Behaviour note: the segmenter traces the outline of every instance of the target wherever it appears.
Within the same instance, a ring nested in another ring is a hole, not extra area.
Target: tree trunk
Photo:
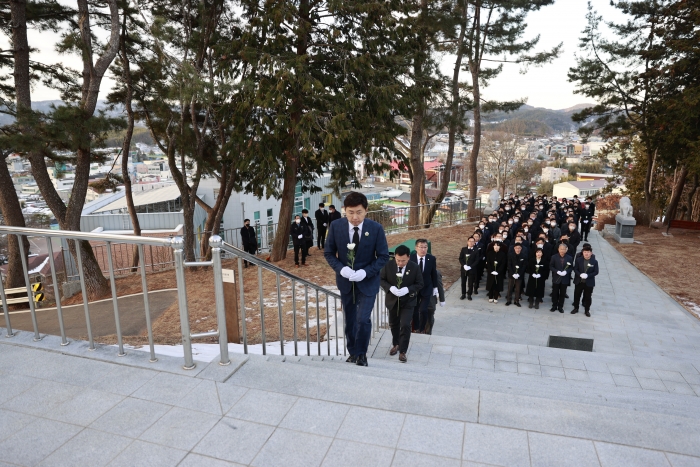
[[[286,163],[283,188],[281,196],[282,202],[280,208],[280,213],[278,219],[278,224],[271,252],[271,261],[276,262],[284,259],[288,250],[290,230],[294,205],[298,163],[298,155],[289,155]]]
[[[453,71],[452,86],[452,96],[450,122],[448,133],[448,149],[439,193],[428,211],[426,218],[428,227],[430,225],[438,208],[442,202],[447,192],[451,176],[456,136],[456,131],[458,126],[459,112],[459,78],[463,56],[463,46],[466,28],[466,24],[463,23],[457,43],[457,54]],[[463,21],[466,21],[467,17],[466,13],[467,9],[465,5],[463,12]]]
[[[8,235],[8,267],[4,274],[5,282],[4,284],[5,288],[11,288],[20,287],[25,285],[19,243],[15,235]],[[0,190],[0,208],[6,225],[20,227],[25,227],[25,221],[17,195],[14,189]],[[13,187],[13,182],[4,158],[0,162],[0,186],[7,187]],[[21,236],[23,243],[25,254],[28,254],[30,245],[27,236]]]
[[[31,112],[31,90],[29,76],[29,48],[27,34],[26,1],[11,0],[10,4],[12,28],[12,43],[14,63],[14,83],[16,96],[17,120],[21,131],[25,133],[29,131],[24,122],[27,117],[26,113]],[[5,288],[14,288],[24,285],[24,279],[18,240],[16,236],[10,235],[8,239],[8,267],[5,274],[6,278]],[[21,227],[26,226],[20,203],[15,190],[6,188],[0,191],[0,210],[4,218],[6,225]],[[0,160],[0,187],[13,187],[13,182],[6,164],[6,156]],[[29,243],[27,237],[21,237],[27,254],[29,250]]]
[[[694,174],[693,179],[693,185],[687,196],[687,204],[686,217],[685,215],[687,221],[691,221],[692,219],[693,205],[693,201],[696,193],[699,187],[699,179],[698,174]]]
[[[409,161],[413,176],[412,180],[410,202],[411,208],[409,214],[409,229],[419,228],[421,221],[420,208],[418,207],[421,203],[421,187],[424,187],[425,179],[425,174],[422,156],[423,120],[423,106],[419,103],[419,108],[412,120],[410,148],[410,157]]]
[[[198,198],[197,201],[207,212],[207,216],[204,229],[200,243],[200,256],[207,260],[211,260],[211,249],[209,246],[209,238],[213,235],[218,235],[222,218],[236,180],[236,174],[231,163],[231,167],[226,167],[222,170],[220,188],[215,203],[213,207],[205,207],[204,203]]]
[[[476,200],[478,192],[478,182],[477,165],[481,140],[481,111],[480,92],[478,71],[474,64],[469,63],[472,76],[472,92],[474,105],[473,114],[473,145],[469,160],[469,195],[470,201],[468,213],[469,218],[477,215]]]
[[[289,136],[289,147],[286,152],[282,197],[276,235],[275,235],[271,252],[271,261],[276,262],[283,260],[286,256],[288,248],[297,180],[297,172],[300,165],[299,140],[298,135],[304,104],[302,95],[296,95],[292,100],[291,124]],[[297,25],[296,50],[297,58],[306,56],[311,33],[310,10],[310,0],[301,0],[299,3]]]
[[[684,188],[688,173],[688,166],[683,164],[680,168],[680,172],[676,177],[671,198],[669,204],[664,221],[664,225],[670,225],[671,220],[675,219],[676,213]]]
[[[141,232],[140,223],[135,208],[133,198],[131,178],[128,169],[128,165],[130,157],[130,149],[134,126],[134,114],[132,106],[133,88],[130,70],[130,64],[126,46],[126,22],[127,14],[125,11],[120,42],[120,53],[123,69],[122,77],[124,81],[126,93],[124,103],[127,116],[127,126],[121,152],[122,158],[122,177],[124,182],[125,196],[128,211],[135,236],[140,236]],[[137,247],[134,247],[132,259],[132,272],[135,272],[139,262],[139,251]]]

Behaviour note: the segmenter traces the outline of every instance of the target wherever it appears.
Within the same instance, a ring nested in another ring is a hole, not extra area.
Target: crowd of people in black
[[[484,284],[489,303],[497,303],[505,291],[505,305],[521,307],[522,295],[527,296],[529,307],[537,309],[544,300],[546,282],[551,279],[552,291],[551,295],[552,303],[550,311],[564,313],[564,301],[568,297],[567,290],[573,280],[574,286],[573,308],[570,314],[577,314],[582,304],[586,316],[590,316],[595,278],[599,269],[591,245],[587,242],[596,205],[589,196],[584,202],[576,196],[570,199],[531,194],[523,197],[511,195],[501,201],[498,209],[482,219],[459,254],[459,261],[462,267],[461,276],[461,299],[472,300],[473,295],[478,295],[480,285]]]

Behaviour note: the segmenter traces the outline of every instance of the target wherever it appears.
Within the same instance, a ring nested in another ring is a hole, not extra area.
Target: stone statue
[[[495,189],[490,192],[489,199],[490,204],[489,207],[491,210],[491,212],[497,211],[499,209],[500,201],[500,194],[498,190]]]
[[[630,198],[625,196],[620,199],[619,203],[621,216],[628,218],[634,217],[633,216],[633,208],[631,204]]]

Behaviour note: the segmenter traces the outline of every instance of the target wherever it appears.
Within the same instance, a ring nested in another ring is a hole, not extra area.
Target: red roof
[[[439,161],[434,161],[430,162],[424,162],[424,170],[429,170],[433,171],[438,167],[442,165],[443,165],[443,163]],[[399,166],[398,162],[392,160],[391,165],[391,169],[394,170],[399,170]],[[407,171],[407,167],[406,170],[404,171]]]

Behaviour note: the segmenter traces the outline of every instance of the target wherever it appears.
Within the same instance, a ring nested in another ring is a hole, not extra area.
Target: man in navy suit
[[[362,366],[368,366],[366,354],[372,330],[371,315],[380,286],[380,272],[389,259],[388,247],[384,230],[381,224],[366,218],[368,202],[364,194],[352,191],[344,200],[346,217],[330,222],[325,246],[324,255],[328,263],[336,271],[336,282],[341,295],[345,319],[345,332],[347,348],[350,355],[347,361]]]
[[[417,332],[426,333],[426,324],[428,333],[430,331],[429,327],[432,322],[432,316],[428,309],[431,302],[431,296],[438,296],[436,258],[432,255],[428,254],[428,241],[425,239],[417,239],[415,245],[415,253],[412,254],[410,260],[419,265],[423,275],[423,288],[419,293],[417,304],[414,310],[413,323],[413,327]]]

